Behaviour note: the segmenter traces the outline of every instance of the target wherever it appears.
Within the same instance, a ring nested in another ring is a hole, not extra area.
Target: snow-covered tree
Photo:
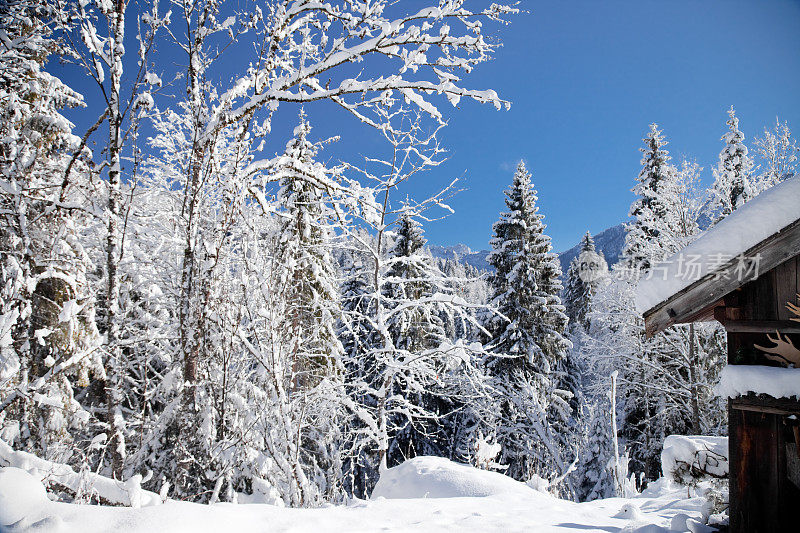
[[[597,252],[591,234],[587,231],[581,242],[579,255],[573,259],[567,272],[563,296],[566,312],[572,326],[579,325],[585,329],[588,327],[586,317],[591,306],[591,302],[601,284],[605,282],[608,274],[608,267],[603,256]]]
[[[342,347],[335,328],[341,312],[340,307],[336,266],[330,252],[334,236],[333,217],[329,205],[330,201],[316,183],[326,183],[331,172],[314,159],[320,147],[308,139],[311,128],[304,112],[301,112],[299,124],[283,155],[276,159],[270,170],[271,178],[280,184],[278,195],[279,215],[282,219],[280,255],[284,257],[289,277],[293,280],[287,298],[290,308],[287,324],[295,333],[296,343],[294,348],[299,367],[309,375],[301,380],[312,383],[321,375],[337,373],[341,363]]]
[[[559,299],[561,273],[557,257],[552,251],[549,237],[544,232],[543,216],[538,212],[537,197],[525,164],[521,162],[517,167],[511,186],[506,192],[507,210],[495,224],[489,261],[496,270],[490,277],[493,307],[498,311],[487,326],[492,335],[486,349],[491,353],[486,362],[493,386],[498,392],[496,411],[497,442],[502,448],[500,463],[508,465],[508,475],[525,482],[534,475],[553,478],[566,473],[565,457],[570,450],[565,450],[556,429],[556,423],[565,423],[569,416],[568,393],[556,388],[554,372],[571,346],[565,335],[567,319]]]
[[[586,411],[583,415],[582,433],[579,437],[580,441],[580,454],[581,460],[577,466],[576,473],[576,496],[579,501],[589,501],[597,499],[613,497],[615,495],[613,465],[614,459],[613,436],[611,413],[612,403],[602,396],[586,406]]]
[[[623,253],[627,267],[636,270],[646,270],[654,263],[665,258],[667,252],[661,248],[659,237],[664,230],[665,221],[668,211],[665,198],[668,194],[670,183],[674,178],[675,170],[668,152],[664,148],[667,143],[657,125],[654,122],[644,140],[645,148],[639,148],[643,155],[641,160],[642,168],[637,179],[637,184],[632,190],[637,197],[630,207],[629,215],[633,220],[626,225],[626,235]]]
[[[384,290],[387,300],[395,311],[386,322],[394,347],[412,353],[419,353],[436,349],[446,341],[444,326],[438,312],[438,306],[433,297],[436,281],[441,280],[442,274],[436,271],[432,259],[424,247],[426,242],[423,236],[421,225],[404,212],[398,221],[394,244],[390,252]],[[417,384],[397,382],[396,393],[404,396],[411,403],[434,415],[430,418],[422,417],[397,421],[398,430],[393,437],[389,452],[389,465],[398,464],[408,458],[420,455],[445,455],[448,447],[441,418],[453,410],[453,405],[446,396],[438,376],[445,372],[444,357],[439,361],[432,357],[431,362],[436,376],[423,388]]]
[[[781,123],[777,118],[772,131],[765,127],[763,136],[754,138],[754,143],[757,156],[761,162],[763,170],[756,181],[757,190],[761,191],[796,175],[797,155],[800,150],[791,135],[791,131],[787,122]]]
[[[368,267],[370,284],[352,280],[359,293],[360,309],[346,312],[343,330],[351,340],[353,331],[367,329],[371,331],[367,342],[344,344],[357,347],[349,352],[346,366],[354,375],[348,375],[348,408],[352,414],[351,425],[355,430],[348,454],[355,487],[369,494],[375,473],[410,454],[423,453],[419,448],[441,439],[437,438],[425,444],[427,428],[436,428],[448,414],[438,408],[440,399],[451,405],[485,397],[483,380],[478,365],[481,346],[460,341],[450,342],[445,338],[440,316],[446,314],[472,321],[469,303],[452,294],[446,280],[422,245],[423,240],[416,221],[431,207],[446,207],[443,201],[449,188],[423,201],[410,201],[393,207],[390,193],[417,173],[441,163],[441,151],[435,133],[424,133],[419,115],[404,107],[378,109],[399,126],[382,132],[392,150],[391,156],[383,160],[371,159],[365,167],[351,167],[352,172],[361,172],[364,183],[370,183],[375,199],[374,212],[363,211],[359,220],[373,231],[366,234],[356,226],[347,228],[347,238]],[[483,413],[478,405],[474,412]]]
[[[745,136],[739,129],[739,120],[735,113],[735,109],[732,105],[728,112],[729,119],[726,123],[729,129],[721,138],[725,144],[719,155],[719,160],[717,165],[712,171],[714,178],[710,208],[715,223],[727,216],[754,196],[753,183],[753,162],[744,143]]]
[[[335,237],[331,200],[318,185],[329,182],[336,171],[328,169],[315,159],[322,145],[310,142],[309,136],[311,128],[305,113],[301,111],[299,124],[283,155],[277,158],[270,168],[270,178],[280,184],[277,198],[280,216],[282,220],[277,255],[283,259],[286,278],[286,310],[283,327],[287,331],[295,379],[291,392],[313,400],[313,408],[326,414],[299,436],[309,458],[319,466],[326,480],[320,492],[332,489],[341,476],[339,450],[341,444],[335,437],[340,431],[342,403],[339,396],[344,393],[342,378],[344,349],[338,337],[337,326],[342,313],[337,268],[330,251]],[[321,391],[327,392],[326,396],[318,396]]]
[[[426,242],[420,224],[404,212],[398,221],[394,244],[391,251],[384,288],[387,297],[397,309],[387,324],[395,347],[410,351],[421,351],[441,344],[444,340],[444,329],[441,319],[436,315],[434,305],[416,305],[418,301],[431,296],[433,292],[432,280],[434,267],[432,259],[424,248]]]
[[[91,416],[74,398],[76,388],[89,388],[91,379],[102,382],[106,376],[97,350],[99,341],[94,314],[94,302],[86,274],[94,268],[81,239],[81,228],[92,220],[86,199],[90,193],[88,151],[72,131],[73,126],[62,114],[65,108],[83,107],[83,98],[59,79],[43,70],[47,61],[64,50],[53,31],[57,15],[53,4],[22,1],[0,4],[0,23],[3,44],[0,48],[0,188],[0,245],[4,251],[0,263],[0,328],[2,335],[0,362],[0,420],[7,440],[47,458],[66,461],[74,458],[75,437],[81,434]]]

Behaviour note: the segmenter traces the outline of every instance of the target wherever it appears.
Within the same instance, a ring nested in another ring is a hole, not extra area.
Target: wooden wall
[[[800,532],[800,489],[789,480],[786,472],[787,458],[787,444],[792,437],[787,415],[795,411],[800,415],[800,402],[785,402],[788,407],[776,408],[765,399],[751,397],[747,408],[732,400],[729,407],[729,438],[731,469],[730,478],[730,505],[731,531],[752,533],[767,532]],[[742,364],[741,351],[756,353],[757,359],[750,364],[772,364],[753,349],[753,344],[770,345],[765,335],[772,327],[779,328],[793,317],[786,307],[787,301],[799,304],[797,295],[800,290],[800,256],[796,256],[725,297],[726,306],[731,307],[739,323],[759,324],[763,331],[728,332],[728,364]],[[793,334],[789,337],[800,347],[800,335]]]
[[[758,321],[775,320],[789,320],[792,316],[786,306],[787,301],[799,304],[797,295],[800,291],[800,255],[787,261],[767,272],[760,275],[758,279],[747,283],[739,290],[730,295],[738,299],[737,306],[741,308],[741,319]]]

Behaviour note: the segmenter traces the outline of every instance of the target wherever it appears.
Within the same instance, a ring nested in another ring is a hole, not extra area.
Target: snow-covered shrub
[[[729,473],[728,437],[670,435],[665,439],[661,458],[663,475],[681,484],[689,486],[696,486],[699,481],[713,479],[726,479]]]

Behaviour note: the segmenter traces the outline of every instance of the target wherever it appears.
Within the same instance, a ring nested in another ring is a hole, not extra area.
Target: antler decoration
[[[776,339],[767,334],[767,339],[776,346],[770,347],[766,347],[754,345],[755,348],[763,351],[768,359],[788,364],[793,364],[796,368],[800,368],[800,350],[796,348],[787,335],[785,338],[781,337],[780,333],[776,331]]]
[[[787,308],[797,317],[790,319],[794,321],[800,322],[800,305],[796,305],[791,302],[787,302]],[[797,296],[797,301],[800,302],[800,293]]]
[[[792,364],[795,368],[800,368],[800,351],[794,345],[789,337],[782,338],[779,332],[776,331],[776,338],[767,335],[768,340],[776,345],[768,348],[757,345],[753,346],[763,351],[768,359],[788,364]],[[798,318],[792,318],[793,321],[800,322],[800,306],[791,302],[787,302],[787,308]],[[797,301],[800,302],[800,294],[797,294]]]

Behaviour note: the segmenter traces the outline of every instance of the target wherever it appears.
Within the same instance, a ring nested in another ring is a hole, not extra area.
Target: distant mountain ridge
[[[609,268],[619,262],[624,245],[625,237],[625,224],[621,223],[605,230],[593,236],[596,250],[604,255]],[[580,242],[573,247],[559,254],[559,258],[561,263],[562,271],[566,273],[573,258],[577,257],[580,252]]]
[[[458,244],[450,246],[431,245],[428,247],[433,257],[441,259],[456,260],[462,263],[470,265],[481,270],[491,270],[492,268],[487,259],[490,250],[473,251],[467,246],[463,244]]]
[[[484,250],[474,251],[464,244],[458,244],[450,246],[430,245],[429,249],[433,257],[441,259],[456,260],[462,263],[468,264],[481,270],[491,270],[492,268],[487,259],[490,250]],[[603,254],[610,268],[619,261],[624,246],[625,234],[624,222],[605,230],[593,236],[597,250]],[[580,242],[571,248],[558,254],[562,269],[566,273],[573,258],[577,257],[580,251]]]

